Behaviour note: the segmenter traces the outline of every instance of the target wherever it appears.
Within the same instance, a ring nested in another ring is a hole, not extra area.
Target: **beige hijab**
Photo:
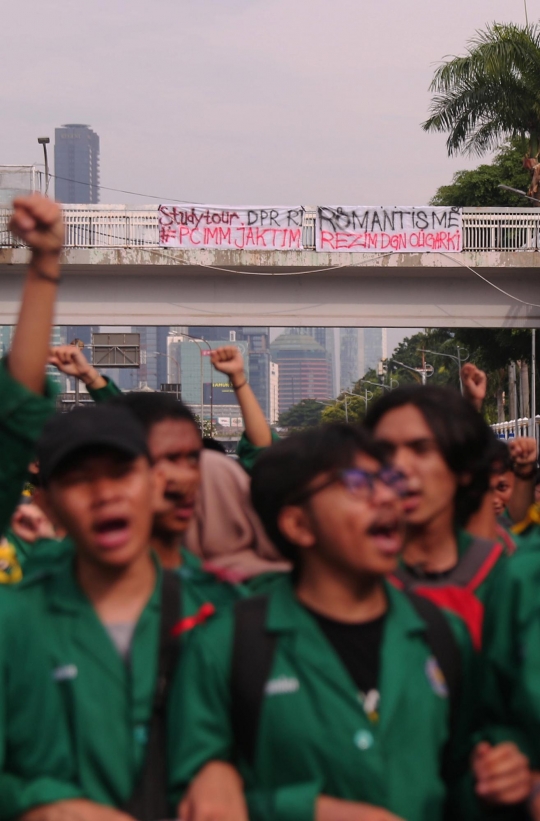
[[[188,529],[184,545],[207,564],[240,580],[247,579],[266,572],[289,571],[291,566],[284,561],[266,534],[260,521],[252,506],[250,498],[250,478],[238,463],[229,457],[212,450],[203,450],[201,457],[201,472],[202,480],[193,520]]]

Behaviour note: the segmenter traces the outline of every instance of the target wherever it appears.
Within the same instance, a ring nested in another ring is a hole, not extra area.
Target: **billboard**
[[[238,403],[235,392],[228,381],[213,382],[213,405],[238,405]],[[203,388],[203,399],[205,405],[209,405],[212,400],[212,387],[211,383],[204,383]]]

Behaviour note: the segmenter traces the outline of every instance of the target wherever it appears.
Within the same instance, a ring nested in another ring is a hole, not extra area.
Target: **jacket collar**
[[[291,577],[287,575],[281,580],[276,582],[269,597],[269,604],[266,624],[266,628],[272,632],[297,632],[306,627],[306,619],[310,626],[314,624],[313,620],[297,598],[295,592]],[[387,620],[396,624],[396,630],[404,635],[425,632],[426,627],[425,623],[403,593],[395,589],[394,586],[385,581],[384,586],[389,605],[388,615],[392,617]]]
[[[58,643],[62,654],[71,652],[69,648],[78,648],[100,665],[104,672],[114,679],[122,686],[126,685],[127,668],[114,646],[105,626],[100,620],[91,603],[77,581],[75,567],[75,558],[62,565],[47,581],[46,599],[49,612],[58,614],[53,627],[58,633]],[[144,632],[160,610],[162,573],[159,563],[154,557],[157,575],[154,589],[137,623],[133,637],[133,642]],[[60,618],[66,614],[69,618]]]
[[[297,600],[290,577],[276,583],[270,596],[266,627],[269,631],[291,635],[293,658],[298,658],[307,669],[311,669],[334,689],[338,688],[344,698],[359,706],[357,687],[334,649],[309,613]],[[389,603],[380,653],[379,690],[381,695],[381,712],[379,732],[384,734],[398,712],[402,709],[407,709],[407,671],[410,667],[412,648],[426,631],[426,625],[405,594],[385,581],[385,590]]]

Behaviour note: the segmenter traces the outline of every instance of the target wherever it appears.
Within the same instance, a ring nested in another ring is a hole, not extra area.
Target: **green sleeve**
[[[251,473],[256,461],[262,452],[263,452],[268,448],[254,446],[247,437],[245,431],[244,431],[237,446],[236,452],[239,462],[246,472]],[[272,443],[276,442],[280,440],[279,436],[272,428]]]
[[[233,737],[230,712],[229,666],[230,662],[232,621],[228,613],[204,625],[196,627],[188,637],[171,690],[168,713],[169,765],[169,784],[172,807],[176,807],[185,789],[203,766],[213,760],[233,762]]]
[[[107,383],[104,387],[97,389],[88,388],[88,393],[96,403],[105,402],[116,396],[121,395],[121,391],[115,383],[108,377],[103,377]]]
[[[66,719],[57,686],[52,678],[50,667],[44,653],[39,621],[24,591],[0,590],[0,628],[3,638],[0,654],[0,725],[0,819],[15,818],[35,806],[81,796],[76,780]]]
[[[540,553],[538,557],[532,555],[512,557],[497,577],[486,602],[481,657],[481,681],[480,685],[482,725],[481,736],[493,744],[513,740],[530,759],[536,770],[540,765],[540,758],[537,752],[538,744],[531,744],[528,729],[518,717],[520,695],[523,691],[527,676],[526,665],[536,670],[540,655],[536,649],[538,628],[537,596],[536,591],[540,582]],[[532,629],[534,636],[533,646],[525,651],[525,631]],[[537,726],[539,715],[529,715],[531,726]],[[529,605],[528,594],[532,587],[534,591],[532,609]],[[531,649],[533,658],[526,658]]]
[[[36,573],[45,571],[72,557],[74,550],[74,545],[70,537],[67,536],[62,539],[39,539],[34,544],[29,546],[30,551],[23,565],[23,571],[25,579],[32,576]]]
[[[27,476],[27,467],[35,456],[35,445],[40,436],[45,423],[55,410],[55,393],[53,384],[47,380],[45,395],[35,394],[14,379],[8,372],[6,358],[0,361],[0,533],[3,533],[17,504]]]

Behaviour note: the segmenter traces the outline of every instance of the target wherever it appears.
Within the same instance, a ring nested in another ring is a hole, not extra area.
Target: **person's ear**
[[[174,505],[166,499],[165,492],[168,480],[167,472],[163,465],[155,465],[150,468],[151,505],[154,515],[164,513],[169,509]]]
[[[36,503],[52,524],[54,528],[65,527],[61,517],[57,512],[52,495],[49,489],[41,487],[37,494]]]
[[[301,548],[309,548],[313,546],[315,542],[315,538],[307,512],[301,506],[292,505],[283,508],[279,513],[277,522],[279,530],[286,539],[291,543]]]

